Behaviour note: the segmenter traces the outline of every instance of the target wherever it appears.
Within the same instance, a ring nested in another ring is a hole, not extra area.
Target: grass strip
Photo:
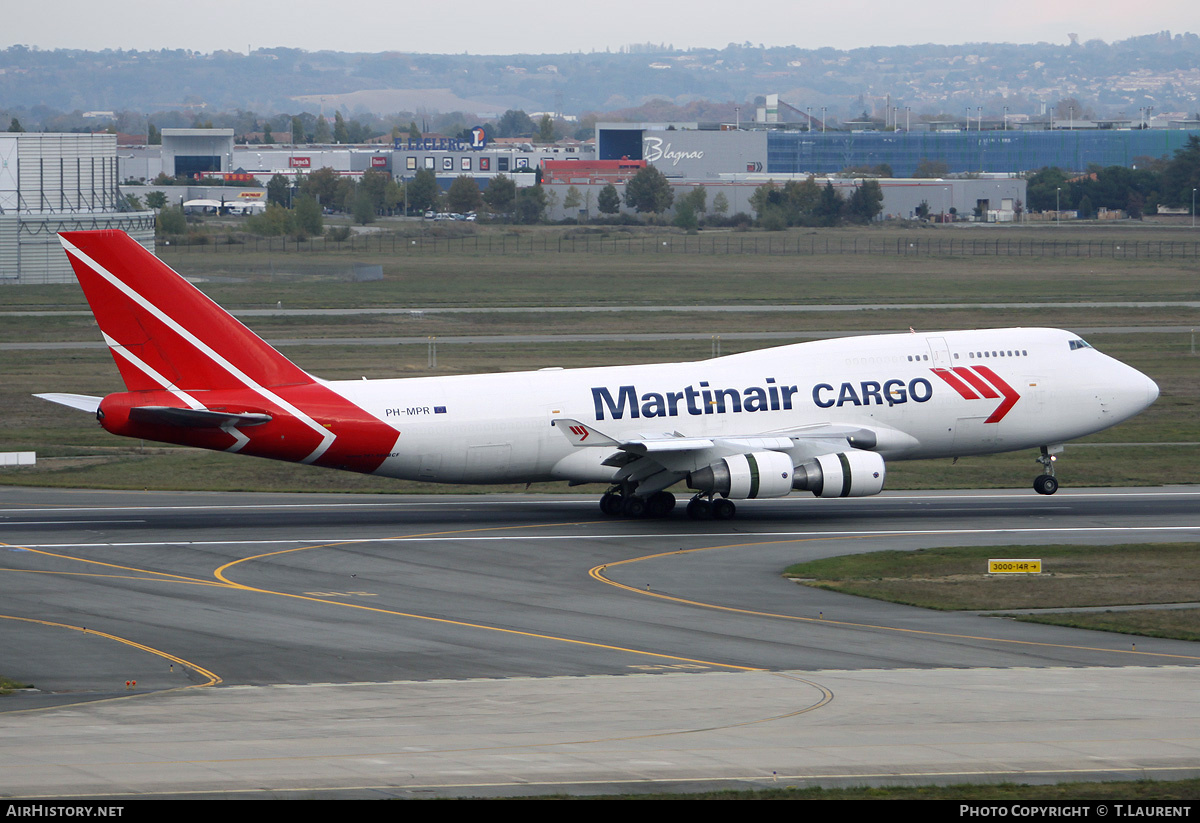
[[[1105,610],[1111,606],[1196,602],[1200,581],[1199,543],[1101,545],[1097,546],[1064,545],[932,548],[908,552],[890,551],[835,557],[793,565],[783,573],[811,587],[937,610],[1023,610],[1091,608],[1097,611],[1011,615],[1019,620],[1185,640],[1200,640],[1200,609]],[[986,569],[989,558],[1041,558],[1044,572],[1039,575],[988,575]]]
[[[1152,780],[1034,784],[1013,783],[910,786],[851,787],[845,788],[793,787],[746,790],[724,790],[689,793],[658,793],[579,796],[555,795],[502,798],[509,799],[580,800],[661,800],[676,799],[699,800],[918,800],[941,801],[1004,801],[1018,803],[1034,801],[1065,802],[1088,801],[1142,801],[1160,804],[1172,801],[1188,801],[1200,798],[1200,778],[1175,781]]]

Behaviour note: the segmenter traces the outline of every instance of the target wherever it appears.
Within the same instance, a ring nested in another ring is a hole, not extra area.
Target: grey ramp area
[[[979,543],[1194,541],[1199,533],[1195,490],[1065,490],[1053,498],[1007,492],[894,493],[859,500],[823,501],[801,498],[745,503],[735,524],[609,519],[598,516],[594,498],[306,496],[47,491],[0,488],[4,551],[0,555],[0,655],[8,675],[26,678],[45,690],[0,702],[0,735],[28,743],[0,785],[8,794],[68,796],[86,790],[66,775],[95,777],[97,794],[263,790],[408,791],[426,784],[436,794],[524,791],[535,784],[592,787],[643,780],[757,781],[774,772],[813,779],[884,780],[871,775],[1036,775],[1077,769],[1081,775],[1180,774],[1195,766],[1191,691],[1199,644],[1081,631],[962,614],[931,612],[797,587],[778,575],[787,562],[854,551]]]
[[[1006,780],[1179,778],[1200,773],[1200,721],[1192,669],[1129,667],[716,673],[207,689],[162,694],[151,699],[101,702],[47,713],[1,716],[0,772],[8,798],[77,796],[342,797],[486,796],[809,785],[847,785]]]

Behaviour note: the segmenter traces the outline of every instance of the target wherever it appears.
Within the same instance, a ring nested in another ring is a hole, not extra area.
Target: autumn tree
[[[674,197],[674,193],[670,184],[665,175],[653,166],[645,166],[626,184],[625,195],[625,204],[640,213],[662,213],[671,207]]]
[[[320,144],[327,144],[331,142],[332,138],[332,133],[328,122],[322,114],[317,119],[314,132],[314,142]]]
[[[293,218],[294,222],[294,231],[301,236],[320,236],[323,232],[323,220],[321,207],[312,196],[301,196],[296,198]]]
[[[332,167],[323,167],[304,176],[300,184],[300,188],[303,193],[316,198],[319,204],[324,207],[333,207],[339,203],[337,195],[340,177]]]
[[[572,185],[567,190],[563,203],[564,210],[570,212],[578,209],[584,200],[578,188]]]
[[[475,212],[481,207],[484,201],[475,179],[469,175],[460,175],[452,183],[447,193],[447,201],[448,207],[452,212],[461,213]]]
[[[613,215],[617,214],[620,210],[621,198],[614,185],[609,183],[599,192],[597,203],[597,207],[601,213]]]
[[[1190,134],[1185,145],[1177,150],[1163,172],[1162,179],[1162,189],[1164,200],[1169,204],[1175,206],[1191,205],[1193,189],[1200,189],[1200,137]]]
[[[432,209],[436,207],[441,192],[434,171],[427,169],[421,169],[408,185],[408,200],[410,209],[421,211]]]
[[[949,174],[949,166],[944,162],[922,158],[918,164],[913,174],[913,178],[925,178],[929,179],[942,178]]]
[[[496,214],[509,214],[514,212],[517,194],[515,181],[503,174],[496,174],[490,181],[482,196],[490,211]]]
[[[522,110],[508,110],[502,115],[497,123],[498,137],[522,137],[531,136],[535,130],[535,126],[531,118]]]
[[[286,177],[280,174],[274,174],[268,182],[266,191],[268,202],[275,203],[282,206],[288,205],[290,184]]]
[[[548,203],[545,191],[539,184],[521,189],[517,198],[516,209],[517,219],[524,224],[533,224],[541,221]]]
[[[846,205],[846,212],[848,219],[852,222],[866,224],[875,219],[882,211],[883,195],[882,188],[876,180],[869,179],[856,186]]]

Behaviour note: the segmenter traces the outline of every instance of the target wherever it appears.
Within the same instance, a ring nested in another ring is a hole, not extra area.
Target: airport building
[[[988,173],[1017,174],[1052,166],[1082,173],[1090,165],[1133,167],[1140,157],[1153,158],[1170,157],[1196,131],[1187,129],[1088,129],[1018,130],[1014,129],[891,131],[827,131],[754,125],[738,129],[729,124],[705,124],[691,123],[597,123],[597,160],[646,159],[666,174],[684,179],[716,178],[725,173],[744,171],[772,174],[835,174],[849,167],[889,166],[896,177],[910,177],[923,160],[944,163],[950,174]]]
[[[498,174],[512,175],[519,185],[531,185],[534,177],[522,173],[542,168],[550,202],[550,219],[595,217],[598,194],[610,182],[623,192],[624,177],[603,166],[650,164],[665,174],[680,196],[700,185],[708,190],[710,203],[718,190],[725,194],[730,214],[751,211],[750,198],[758,186],[815,176],[848,194],[860,181],[846,169],[891,171],[879,180],[884,193],[883,217],[910,218],[926,207],[934,220],[975,215],[975,219],[1006,221],[1020,214],[1027,195],[1023,174],[1049,165],[1080,172],[1092,165],[1135,167],[1140,158],[1166,158],[1184,146],[1198,124],[1182,123],[1176,128],[1129,128],[1126,122],[1019,124],[975,122],[978,128],[964,128],[962,123],[926,124],[910,131],[827,130],[823,122],[809,117],[802,123],[783,123],[768,110],[750,123],[598,123],[594,142],[546,145],[510,140],[477,143],[436,135],[372,145],[234,145],[231,130],[164,128],[161,158],[155,163],[153,147],[131,153],[120,177],[152,179],[159,170],[198,178],[221,176],[264,184],[275,174],[293,178],[326,167],[355,178],[372,169],[387,172],[400,181],[411,180],[421,169],[433,172],[444,190],[460,175],[472,176],[482,190]],[[943,179],[916,179],[912,176],[924,160],[945,166]],[[572,187],[582,202],[575,208]]]
[[[125,202],[118,187],[120,178],[115,135],[11,133],[0,133],[0,283],[39,283],[74,282],[74,276],[57,237],[57,232],[93,229],[122,229],[153,252],[155,217],[151,211],[125,211]]]

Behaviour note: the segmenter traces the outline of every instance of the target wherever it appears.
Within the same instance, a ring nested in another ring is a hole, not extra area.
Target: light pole
[[[806,132],[811,133],[811,111],[812,107],[807,105],[806,110]]]
[[[906,106],[906,130],[905,128],[906,133],[910,131],[910,124],[911,106]]]
[[[822,105],[821,109],[822,113],[822,133],[825,133],[826,115],[826,107]]]
[[[1060,196],[1061,188],[1056,188],[1056,226],[1060,226],[1061,213],[1060,210]]]
[[[981,131],[982,127],[982,106],[977,107],[978,120],[977,131]]]
[[[1192,228],[1196,228],[1196,202],[1197,188],[1193,188],[1192,207]]]
[[[1006,105],[1003,109],[1004,123],[1003,130],[1007,132],[1007,124],[1008,108]]]

